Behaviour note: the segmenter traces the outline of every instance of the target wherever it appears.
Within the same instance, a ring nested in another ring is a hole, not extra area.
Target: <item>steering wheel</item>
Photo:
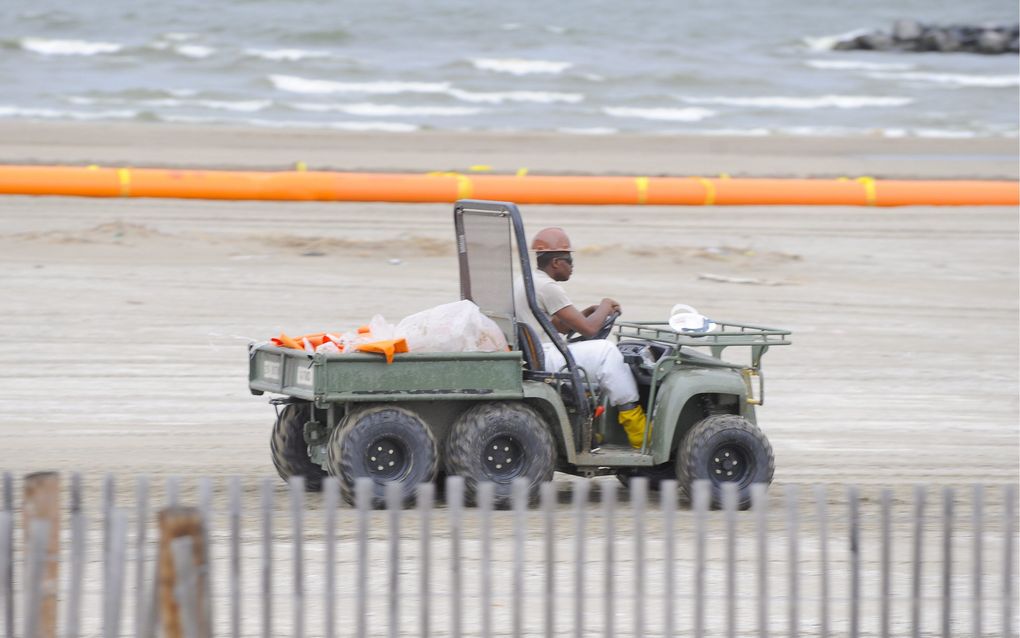
[[[619,312],[614,312],[607,316],[599,330],[596,334],[591,337],[587,337],[577,334],[573,330],[564,337],[568,343],[574,343],[582,341],[606,339],[610,334],[615,323],[620,314]]]

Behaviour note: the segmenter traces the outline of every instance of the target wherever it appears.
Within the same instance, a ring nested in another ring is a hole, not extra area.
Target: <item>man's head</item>
[[[537,253],[536,261],[537,267],[545,272],[556,281],[566,281],[571,277],[573,266],[572,247],[569,238],[563,229],[558,227],[551,227],[540,230],[534,237],[531,246],[531,250]]]

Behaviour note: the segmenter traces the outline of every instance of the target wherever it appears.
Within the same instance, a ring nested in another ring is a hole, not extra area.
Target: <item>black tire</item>
[[[369,408],[349,413],[341,425],[332,432],[328,447],[330,473],[338,477],[342,496],[350,504],[355,504],[355,480],[365,477],[373,479],[372,507],[385,507],[385,488],[388,483],[395,482],[401,484],[403,505],[413,504],[418,484],[432,482],[436,476],[438,457],[436,441],[430,429],[418,415],[406,409],[391,406]]]
[[[655,491],[659,490],[663,481],[669,480],[673,480],[677,479],[675,459],[660,465],[649,467],[641,467],[625,468],[618,471],[616,475],[620,483],[629,490],[631,479],[637,477],[643,477],[647,479],[649,490]]]
[[[270,444],[272,461],[280,477],[287,482],[292,476],[303,476],[305,480],[305,490],[311,492],[316,492],[322,490],[322,482],[328,473],[317,464],[313,463],[308,455],[308,448],[304,438],[304,425],[311,419],[311,406],[307,403],[286,404],[280,412],[273,429]]]
[[[512,503],[512,483],[518,476],[528,480],[528,502],[536,502],[540,484],[551,480],[555,465],[555,444],[546,423],[534,409],[521,402],[485,402],[472,407],[462,414],[452,426],[446,441],[446,467],[448,474],[464,477],[466,502],[476,503],[479,484],[485,482],[493,483],[494,507],[507,508]],[[495,450],[507,456],[494,456]]]
[[[758,427],[742,417],[735,415],[714,415],[699,421],[685,436],[678,455],[677,466],[677,476],[681,491],[689,501],[692,497],[692,485],[695,480],[709,480],[711,487],[711,508],[720,508],[722,501],[722,485],[728,481],[738,484],[738,509],[747,509],[751,504],[751,486],[755,483],[770,484],[773,478],[775,466],[773,451],[768,440]]]

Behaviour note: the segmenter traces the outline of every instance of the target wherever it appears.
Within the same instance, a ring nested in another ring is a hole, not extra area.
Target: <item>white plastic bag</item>
[[[715,327],[714,323],[691,306],[684,304],[675,304],[671,310],[668,322],[670,326],[675,332],[682,333],[703,333],[712,331]]]
[[[475,304],[468,299],[438,306],[406,317],[397,325],[396,334],[405,337],[410,352],[481,352],[504,351],[508,348],[505,337],[497,324],[483,314]]]

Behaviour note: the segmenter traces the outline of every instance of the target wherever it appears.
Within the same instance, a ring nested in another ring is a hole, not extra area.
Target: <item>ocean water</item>
[[[39,0],[7,4],[0,16],[0,119],[131,121],[226,124],[394,132],[429,130],[556,131],[580,135],[627,133],[730,135],[851,135],[957,137],[1018,136],[1020,69],[1017,55],[850,52],[831,51],[835,36],[860,29],[888,28],[900,17],[938,24],[1017,23],[1020,10],[1015,0],[955,2],[859,0],[809,4],[798,0],[652,0],[644,2],[579,1],[502,3],[437,0],[430,2],[330,2],[322,0],[226,0],[218,3],[193,0]]]

